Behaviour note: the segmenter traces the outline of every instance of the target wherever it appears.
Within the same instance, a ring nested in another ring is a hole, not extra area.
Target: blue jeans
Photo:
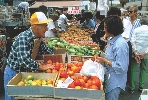
[[[7,65],[6,66],[6,67],[4,71],[4,82],[5,96],[5,100],[14,100],[13,97],[9,96],[8,97],[7,90],[7,86],[8,82],[19,72],[17,72],[12,69]]]
[[[105,93],[105,100],[118,100],[120,92],[121,92],[121,88],[119,87],[116,88],[107,93]]]

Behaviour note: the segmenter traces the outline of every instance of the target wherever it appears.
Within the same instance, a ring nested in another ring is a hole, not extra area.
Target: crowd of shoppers
[[[104,24],[105,37],[110,37],[108,42],[107,47],[105,50],[105,54],[106,54],[105,58],[99,57],[98,58],[98,62],[102,63],[106,63],[108,65],[106,69],[107,69],[107,73],[104,75],[107,76],[105,83],[106,84],[105,86],[106,100],[118,100],[118,97],[121,91],[121,90],[125,90],[126,85],[128,88],[130,93],[134,93],[136,86],[135,87],[136,75],[137,67],[140,66],[139,81],[139,92],[141,92],[144,87],[145,79],[146,79],[146,75],[147,69],[146,71],[147,64],[147,60],[148,46],[146,42],[148,38],[147,39],[146,33],[147,35],[147,29],[148,25],[147,16],[142,16],[139,20],[138,15],[138,9],[137,5],[131,5],[128,10],[124,9],[119,9],[116,7],[111,7],[107,13],[107,17],[103,20]],[[122,48],[119,46],[121,46],[119,43],[116,48],[116,42],[118,39],[116,38],[115,40],[116,35],[114,33],[116,32],[110,32],[110,30],[108,29],[115,30],[119,30],[121,31],[117,33],[121,35],[123,39],[119,39],[120,43],[123,42],[122,44]],[[122,22],[123,27],[122,25],[123,33],[120,29],[118,23],[118,28],[114,25],[117,22],[118,16]],[[107,22],[108,22],[112,23],[110,24],[112,25],[106,26]],[[122,53],[118,52],[118,50],[121,50],[123,49]],[[121,75],[122,76],[121,81],[119,77],[119,76]],[[120,47],[120,49],[117,49],[117,47]],[[116,77],[116,74],[118,78],[114,78]],[[115,21],[113,24],[113,20]],[[124,42],[121,40],[125,40]],[[122,63],[124,63],[123,67]],[[123,59],[121,58],[126,57]],[[108,21],[106,22],[104,22],[104,21]],[[97,12],[96,15],[97,17]],[[114,17],[116,16],[117,18]]]

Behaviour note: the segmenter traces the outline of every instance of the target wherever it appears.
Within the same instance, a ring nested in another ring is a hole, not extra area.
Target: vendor
[[[47,23],[51,22],[47,18],[43,12],[36,12],[31,16],[30,21],[31,27],[27,30],[23,32],[20,33],[16,38],[11,47],[11,50],[7,60],[7,64],[4,73],[4,80],[5,96],[5,100],[13,100],[13,97],[8,96],[7,90],[6,87],[7,84],[17,73],[22,72],[35,72],[38,70],[46,70],[50,67],[47,65],[39,64],[39,63],[35,61],[35,60],[37,53],[40,54],[54,54],[52,50],[47,47],[46,46],[45,42],[41,41],[41,38],[44,37],[45,37],[45,33],[48,29],[47,27]]]
[[[52,21],[48,23],[48,31],[45,32],[45,37],[48,37],[46,38],[51,37],[56,37],[57,35],[57,31],[55,23],[56,19],[55,17],[57,16],[51,15],[50,14],[50,18],[47,18]]]
[[[58,23],[59,31],[66,31],[67,29],[68,24],[66,23],[69,21],[66,15],[64,14],[62,9],[61,9],[57,12],[59,13],[59,17],[57,21]]]

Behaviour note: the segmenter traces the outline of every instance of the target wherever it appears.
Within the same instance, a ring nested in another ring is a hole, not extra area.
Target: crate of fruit
[[[43,97],[41,96],[48,97],[53,97],[54,95],[54,86],[56,79],[58,75],[57,73],[33,73],[21,72],[16,75],[8,82],[7,87],[7,92],[9,96],[34,96]]]
[[[81,99],[98,100],[103,100],[101,99],[104,94],[103,86],[102,83],[98,77],[94,76],[90,76],[80,75],[79,73],[75,73],[74,76],[76,77],[71,78],[69,78],[73,76],[68,77],[64,71],[63,73],[61,73],[57,79],[57,80],[54,90],[55,90],[54,92],[54,96],[55,98],[72,99]]]

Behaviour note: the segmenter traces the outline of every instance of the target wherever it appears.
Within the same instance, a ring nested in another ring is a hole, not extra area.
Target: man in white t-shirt
[[[60,31],[66,31],[67,29],[67,22],[69,21],[67,17],[63,14],[63,10],[59,10],[60,15],[57,21],[58,22],[59,30]]]
[[[52,19],[50,17],[49,20],[52,20],[52,21],[48,23],[48,31],[45,32],[45,37],[55,37],[56,35],[56,29],[55,25]]]

